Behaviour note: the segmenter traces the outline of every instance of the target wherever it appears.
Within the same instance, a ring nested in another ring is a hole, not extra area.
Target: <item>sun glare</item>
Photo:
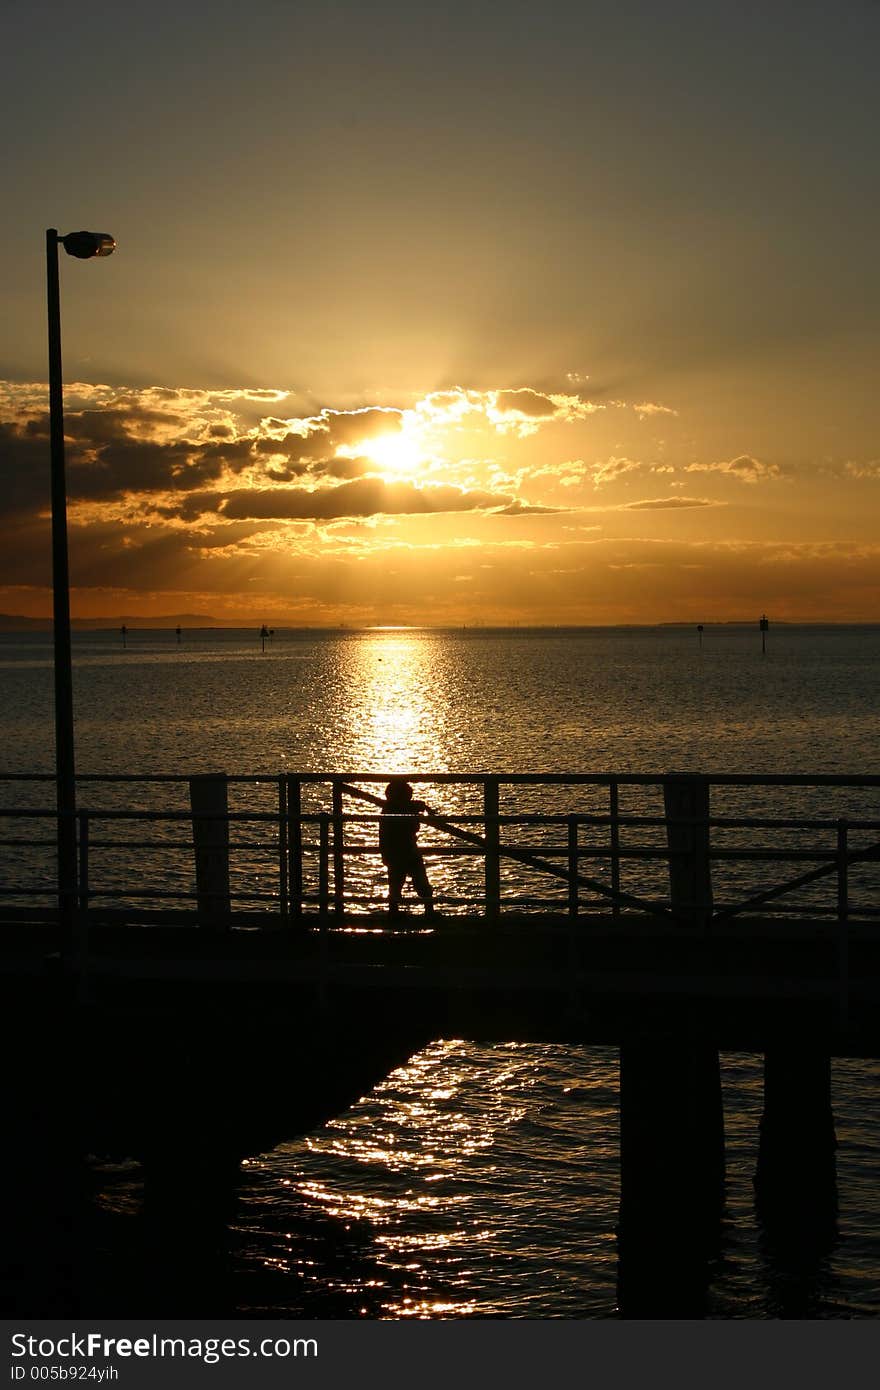
[[[394,476],[408,475],[417,470],[424,456],[416,440],[405,432],[400,432],[370,439],[358,446],[358,452],[372,460],[385,472]]]

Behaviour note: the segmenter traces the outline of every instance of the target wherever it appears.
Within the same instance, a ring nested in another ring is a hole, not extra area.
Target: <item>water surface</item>
[[[116,632],[74,637],[77,764],[79,773],[189,773],[218,770],[275,777],[281,772],[541,772],[880,773],[876,704],[880,628],[771,628],[766,656],[756,627],[706,628],[701,649],[693,629],[602,629],[571,632],[386,631],[278,634],[263,653],[255,631],[184,633],[130,632],[125,651]],[[616,1309],[617,1060],[610,1050],[505,1043],[493,1048],[440,1038],[353,1109],[321,1129],[247,1162],[231,1227],[221,1297],[241,1313],[345,1317],[605,1317]],[[752,1185],[760,1095],[760,1058],[732,1054],[724,1058],[728,1148],[728,1205],[723,1252],[711,1279],[710,1308],[715,1317],[876,1316],[878,1310],[877,1067],[849,1061],[834,1065],[840,1209],[836,1239],[810,1262],[789,1268],[754,1219]],[[0,637],[0,713],[5,771],[50,771],[53,765],[51,645],[43,634]],[[139,1217],[138,1171],[106,1166],[98,1170],[104,1238],[121,1268],[137,1279],[131,1230]],[[801,813],[877,815],[876,795],[799,793]],[[539,791],[517,805],[583,810],[582,794]],[[446,811],[464,813],[474,808],[466,789],[437,788]]]

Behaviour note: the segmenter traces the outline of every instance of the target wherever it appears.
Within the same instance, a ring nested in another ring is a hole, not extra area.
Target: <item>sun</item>
[[[386,473],[396,477],[410,474],[417,471],[424,458],[423,451],[416,438],[404,431],[383,435],[365,441],[357,446],[357,453],[373,461]]]

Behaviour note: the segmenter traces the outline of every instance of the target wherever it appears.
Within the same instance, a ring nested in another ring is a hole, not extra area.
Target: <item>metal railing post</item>
[[[846,819],[840,818],[837,827],[837,912],[838,934],[837,946],[838,950],[838,1000],[839,1022],[841,1028],[847,1028],[849,1017],[849,928],[848,881],[848,825]]]
[[[568,872],[569,876],[568,909],[570,918],[577,918],[579,905],[578,878],[579,857],[578,852],[578,820],[576,815],[569,815],[568,820]]]
[[[620,861],[619,787],[617,780],[611,780],[609,787],[610,838],[612,891],[615,896],[612,901],[612,916],[617,919],[620,915],[620,904],[618,898],[621,884]]]
[[[342,783],[334,780],[332,788],[333,822],[333,872],[334,894],[334,913],[340,920],[344,914],[344,841],[343,798]]]
[[[288,893],[288,827],[286,778],[284,774],[278,776],[278,844],[279,866],[279,910],[281,918],[286,918],[289,910]]]
[[[499,782],[497,777],[486,777],[484,781],[484,836],[486,844],[485,857],[485,915],[487,919],[497,917],[500,911],[500,829],[498,820],[499,812]]]
[[[303,904],[303,857],[301,811],[301,784],[299,779],[289,774],[286,777],[288,887],[289,895],[289,911],[297,919],[302,918]]]
[[[325,812],[321,812],[319,816],[319,863],[318,882],[319,916],[322,929],[326,929],[329,912],[329,854],[330,832],[330,816]]]

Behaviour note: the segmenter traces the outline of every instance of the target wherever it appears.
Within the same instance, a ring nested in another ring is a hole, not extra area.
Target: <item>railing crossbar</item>
[[[713,915],[713,922],[725,920],[752,907],[758,906],[825,877],[838,873],[842,862],[845,868],[861,862],[876,862],[880,857],[880,843],[866,850],[849,852],[844,856],[836,856],[829,862],[796,878],[751,897],[736,905]]]
[[[707,923],[720,923],[757,908],[788,914],[804,908],[774,904],[837,874],[837,908],[828,909],[804,899],[815,913],[834,912],[847,925],[853,906],[849,869],[880,862],[879,820],[775,815],[646,815],[620,812],[620,787],[662,789],[668,778],[654,774],[412,774],[408,779],[421,787],[452,784],[484,789],[481,810],[459,814],[429,814],[421,850],[428,860],[483,860],[485,871],[482,899],[437,897],[447,903],[482,901],[489,917],[499,913],[504,890],[528,888],[528,876],[510,870],[515,864],[551,880],[544,898],[517,891],[504,905],[566,904],[571,917],[579,915],[581,891],[611,905],[615,916],[624,908],[692,926],[687,910],[620,888],[621,865],[664,861],[673,866],[694,856],[685,833],[674,844],[638,843],[638,831],[715,831],[720,842],[701,848],[702,862],[726,866],[770,863],[814,866],[734,903],[717,904]],[[323,925],[344,915],[345,906],[375,901],[363,896],[355,862],[363,861],[365,874],[381,855],[374,832],[381,819],[376,812],[344,810],[345,796],[380,809],[385,801],[367,788],[385,783],[386,773],[227,776],[225,783],[275,791],[274,810],[236,810],[195,814],[189,809],[88,807],[78,810],[80,902],[84,908],[99,898],[198,900],[198,894],[169,888],[103,889],[88,882],[95,855],[140,851],[177,856],[199,851],[199,834],[176,838],[175,827],[226,824],[231,832],[224,850],[237,880],[250,871],[240,856],[251,855],[257,881],[265,881],[264,855],[275,858],[275,892],[262,892],[233,884],[227,902],[274,902],[284,920],[299,915],[303,904],[318,902]],[[537,786],[606,788],[609,811],[534,812],[504,813],[499,803],[499,789]],[[711,788],[880,788],[880,776],[733,774],[703,778]],[[191,779],[179,774],[86,774],[77,781],[93,785],[186,785]],[[0,819],[59,823],[58,807],[5,807],[0,808]],[[10,835],[0,839],[0,848],[53,850],[56,840]],[[553,843],[517,843],[501,833],[538,826]],[[0,774],[0,783],[53,783],[52,774]],[[738,844],[734,832],[777,831],[774,840]],[[169,838],[137,838],[140,822],[167,828]],[[3,884],[3,896],[50,896],[46,887],[13,889]],[[327,805],[326,790],[302,798],[302,786],[330,788],[332,810],[312,810],[315,803]],[[318,879],[318,895],[305,891],[303,866]],[[268,830],[267,840],[235,839],[242,832]],[[610,876],[610,883],[583,870],[590,861]],[[812,831],[813,844],[800,845],[790,837]],[[834,844],[821,844],[822,831],[834,834]],[[646,867],[643,881],[651,892],[652,875]],[[859,916],[877,915],[858,902]],[[621,831],[631,831],[630,843],[621,845]],[[871,843],[853,845],[856,832]],[[107,837],[94,835],[103,826]]]
[[[492,849],[503,858],[509,858],[569,882],[569,873],[544,859],[506,845]],[[645,906],[644,901],[636,896],[621,892],[615,893],[613,889],[600,881],[578,873],[577,886],[587,888],[603,898],[642,910]],[[486,851],[486,842],[482,837],[463,830],[443,817],[431,814],[427,819],[427,823],[473,843]],[[349,795],[381,804],[380,799],[370,794],[345,784],[344,789]],[[660,913],[672,920],[678,920],[666,907]]]

